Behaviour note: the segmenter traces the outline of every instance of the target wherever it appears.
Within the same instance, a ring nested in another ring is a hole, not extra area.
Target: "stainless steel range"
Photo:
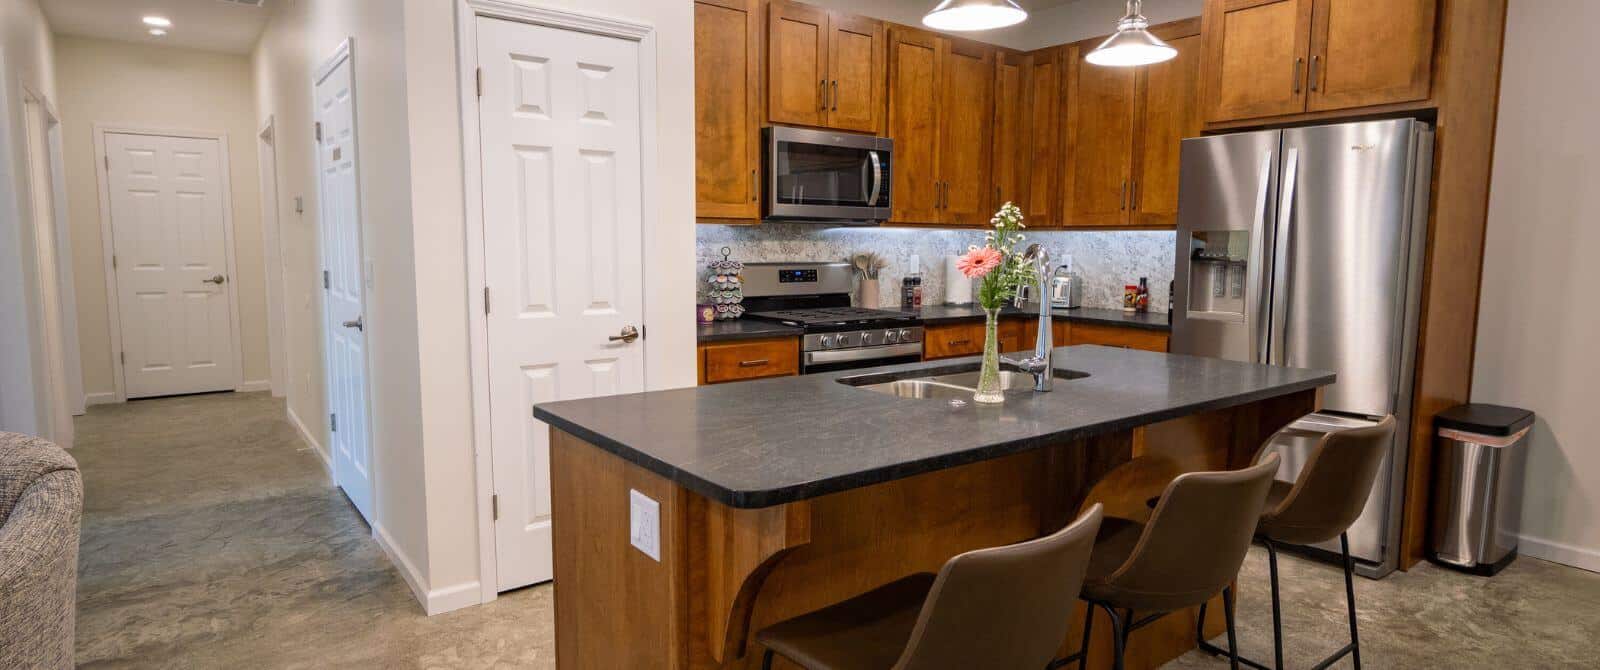
[[[852,269],[848,263],[746,263],[744,273],[745,317],[781,323],[803,329],[800,367],[803,374],[921,361],[923,329],[919,318],[906,312],[851,307]]]

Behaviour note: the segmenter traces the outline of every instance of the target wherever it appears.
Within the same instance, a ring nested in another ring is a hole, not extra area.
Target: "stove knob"
[[[883,336],[883,341],[886,343],[894,343],[898,341],[899,333],[893,329],[884,331]]]
[[[822,335],[819,341],[821,348],[832,348],[834,345],[834,337],[831,335]]]
[[[898,336],[901,341],[909,342],[912,341],[912,332],[908,329],[903,329],[899,331]]]

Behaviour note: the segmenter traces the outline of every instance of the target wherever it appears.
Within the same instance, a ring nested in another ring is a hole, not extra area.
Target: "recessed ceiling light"
[[[159,28],[153,28],[148,31],[150,35],[155,36],[163,36],[167,34],[166,30]]]
[[[159,16],[145,16],[142,20],[146,25],[158,27],[171,27],[171,21],[165,17]]]

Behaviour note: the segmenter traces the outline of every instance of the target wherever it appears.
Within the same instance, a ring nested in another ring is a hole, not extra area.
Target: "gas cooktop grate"
[[[901,321],[913,319],[911,315],[900,312],[852,307],[836,307],[834,308],[818,308],[783,310],[750,313],[749,316],[772,320],[786,321],[804,324],[863,322],[892,320]]]

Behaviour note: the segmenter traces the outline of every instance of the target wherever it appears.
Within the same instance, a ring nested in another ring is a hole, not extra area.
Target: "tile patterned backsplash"
[[[900,280],[907,274],[911,255],[920,255],[925,301],[932,303],[942,302],[944,295],[944,256],[964,253],[970,245],[982,242],[981,231],[937,229],[832,227],[818,225],[765,223],[757,226],[736,226],[703,224],[697,225],[697,256],[701,277],[700,285],[704,287],[707,263],[721,257],[720,248],[730,247],[732,259],[748,262],[777,261],[842,261],[854,253],[873,251],[886,257],[890,264],[880,276],[880,301],[885,307],[898,305]],[[1085,284],[1083,302],[1086,307],[1120,308],[1124,284],[1136,284],[1140,277],[1149,277],[1152,311],[1166,311],[1169,285],[1174,273],[1175,233],[1168,231],[1028,231],[1028,241],[1042,243],[1057,261],[1069,253]]]

